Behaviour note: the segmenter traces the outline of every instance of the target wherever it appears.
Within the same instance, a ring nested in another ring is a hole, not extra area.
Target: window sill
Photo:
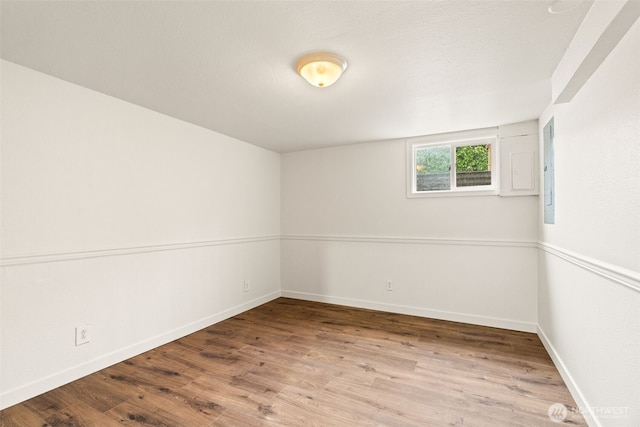
[[[480,189],[478,190],[457,190],[453,191],[449,190],[425,192],[410,192],[407,194],[407,198],[423,198],[446,197],[462,197],[485,196],[499,196],[499,190],[495,189]]]

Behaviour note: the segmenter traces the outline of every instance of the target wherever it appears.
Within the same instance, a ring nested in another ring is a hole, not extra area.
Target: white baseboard
[[[550,356],[556,368],[559,372],[576,403],[578,408],[588,408],[590,407],[583,394],[569,371],[554,347],[540,326],[538,326],[537,333],[543,345]],[[589,411],[581,411],[582,416],[590,427],[602,427],[602,425],[596,417]]]
[[[0,395],[0,410],[29,399],[95,372],[180,338],[273,300],[281,296],[280,290],[243,303],[220,312],[132,345],[101,356],[65,370],[11,390],[3,391]]]
[[[317,294],[282,290],[282,296],[296,299],[328,303],[346,306],[376,310],[394,313],[411,315],[421,317],[452,321],[465,323],[499,328],[533,333],[537,332],[537,324],[533,322],[526,322],[514,320],[467,314],[399,305],[390,304],[364,300],[330,296]]]

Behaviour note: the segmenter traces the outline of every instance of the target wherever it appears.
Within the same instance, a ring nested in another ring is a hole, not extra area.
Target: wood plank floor
[[[281,298],[2,411],[0,425],[4,427],[85,426],[348,426],[557,426],[548,416],[548,407],[554,403],[563,403],[569,410],[563,424],[586,425],[560,376],[536,335],[457,323]]]

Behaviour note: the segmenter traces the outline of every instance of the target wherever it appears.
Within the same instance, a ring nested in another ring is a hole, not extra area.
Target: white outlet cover
[[[75,345],[77,346],[89,343],[90,341],[91,326],[89,325],[82,325],[84,326],[79,326],[75,328]]]

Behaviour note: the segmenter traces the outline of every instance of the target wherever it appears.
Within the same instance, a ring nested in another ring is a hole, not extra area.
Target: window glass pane
[[[491,144],[483,144],[482,145],[464,146],[456,147],[456,187],[462,187],[491,185]]]
[[[416,174],[416,191],[423,191],[450,190],[451,150],[449,146],[434,147],[424,148],[416,150],[415,160]]]

